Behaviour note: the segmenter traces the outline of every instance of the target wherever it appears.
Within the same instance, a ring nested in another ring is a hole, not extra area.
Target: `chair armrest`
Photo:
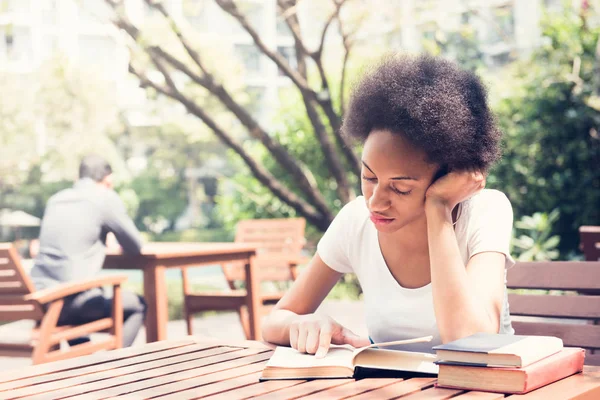
[[[43,304],[59,299],[94,288],[109,285],[119,285],[128,279],[126,275],[110,275],[82,281],[61,284],[51,288],[40,290],[30,294],[25,297],[26,300],[33,300]]]

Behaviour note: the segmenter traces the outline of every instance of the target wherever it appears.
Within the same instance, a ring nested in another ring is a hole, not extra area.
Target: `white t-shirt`
[[[322,260],[333,270],[343,273],[355,273],[363,290],[368,332],[373,342],[382,342],[433,335],[435,340],[429,343],[408,345],[402,348],[416,351],[432,352],[431,347],[441,343],[434,312],[431,283],[420,288],[410,289],[402,287],[394,278],[384,260],[379,244],[377,230],[369,217],[369,213],[364,197],[360,196],[346,205],[338,214],[318,244],[317,251]],[[512,232],[513,212],[509,201],[503,193],[496,190],[486,189],[462,203],[455,229],[456,240],[465,266],[473,255],[488,251],[499,252],[506,255],[506,268],[511,267],[515,262],[509,253],[509,244]],[[500,333],[514,333],[511,324],[505,288],[504,302],[501,316]]]

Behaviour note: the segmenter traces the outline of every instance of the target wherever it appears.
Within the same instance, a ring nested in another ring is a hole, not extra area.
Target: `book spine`
[[[532,368],[526,369],[525,383],[522,394],[536,389],[547,384],[554,382],[579,372],[583,370],[583,367],[585,355],[585,350],[579,349],[581,351],[577,351],[569,353],[563,358],[551,363],[546,363],[538,368]]]

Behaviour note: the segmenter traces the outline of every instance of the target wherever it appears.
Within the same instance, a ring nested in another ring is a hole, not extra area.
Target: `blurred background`
[[[488,186],[507,193],[515,213],[514,255],[523,260],[580,259],[578,228],[582,225],[600,225],[600,44],[598,40],[600,0],[345,0],[0,0],[0,241],[15,241],[27,259],[27,241],[37,237],[46,200],[57,191],[73,184],[81,156],[94,151],[106,157],[115,169],[116,188],[147,241],[232,241],[236,222],[240,219],[297,216],[308,219],[308,253],[343,204],[359,194],[358,148],[348,147],[338,132],[348,95],[359,73],[387,52],[426,53],[445,56],[480,74],[489,88],[489,97],[505,135],[503,160],[489,173]]]

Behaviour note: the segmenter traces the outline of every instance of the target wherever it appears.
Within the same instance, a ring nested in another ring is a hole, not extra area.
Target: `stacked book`
[[[437,386],[449,388],[520,394],[528,392],[582,371],[584,362],[585,352],[582,348],[565,348],[561,339],[547,336],[525,336],[479,333],[459,340],[435,347],[439,370]]]

